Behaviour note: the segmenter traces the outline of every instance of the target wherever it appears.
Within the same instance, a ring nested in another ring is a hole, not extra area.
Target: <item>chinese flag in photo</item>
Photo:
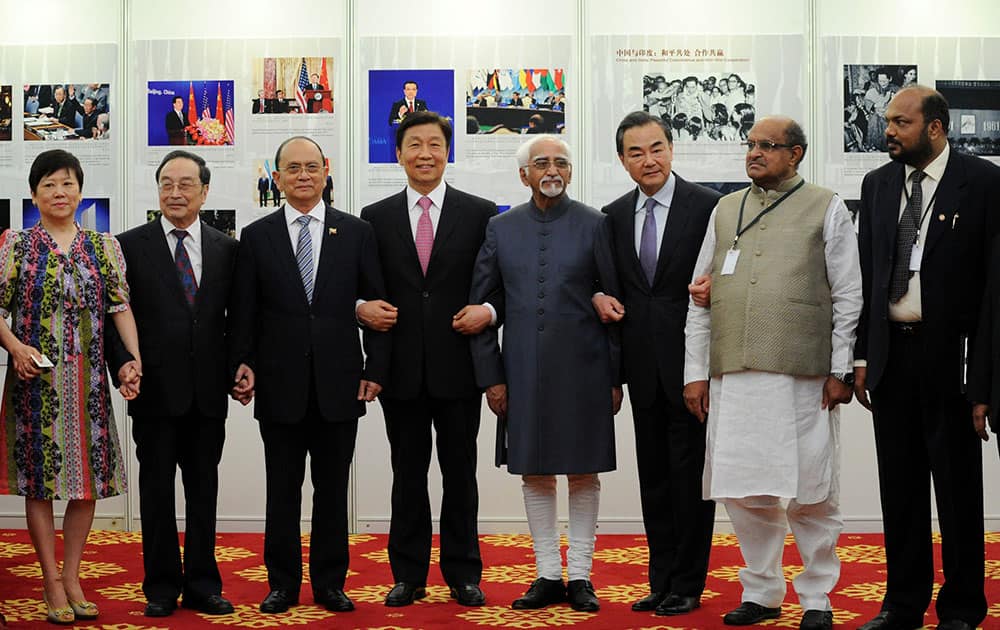
[[[225,125],[224,114],[223,101],[221,91],[221,87],[219,83],[217,83],[217,93],[216,114],[216,118],[220,124]]]
[[[324,100],[323,107],[326,111],[333,112],[333,105],[332,101],[333,99],[332,86],[328,76],[327,59],[324,57],[322,61],[320,76],[320,83],[328,89],[331,92],[329,100]]]
[[[189,124],[193,125],[197,123],[198,118],[194,92],[193,83],[189,82],[189,89],[188,118]]]

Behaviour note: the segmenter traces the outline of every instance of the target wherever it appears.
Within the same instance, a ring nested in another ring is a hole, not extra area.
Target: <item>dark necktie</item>
[[[907,293],[909,281],[913,274],[910,270],[911,255],[913,247],[916,242],[922,215],[922,192],[921,181],[927,174],[918,170],[911,173],[912,186],[906,207],[898,223],[896,245],[896,254],[890,286],[890,301],[895,304]]]
[[[188,232],[184,230],[175,229],[171,231],[177,239],[174,255],[176,268],[186,300],[190,307],[194,305],[198,287],[190,258],[186,249],[183,244],[184,239],[189,236]]]
[[[646,200],[645,205],[646,212],[640,239],[639,254],[639,262],[651,287],[655,276],[657,258],[656,239],[657,234],[656,221],[654,211],[657,204],[656,200],[650,197]]]
[[[433,246],[433,228],[429,212],[432,202],[428,197],[424,196],[418,200],[418,205],[422,208],[422,212],[418,220],[415,238],[415,244],[417,251],[420,264],[424,275],[426,275]]]
[[[307,299],[311,303],[313,292],[314,283],[313,278],[313,264],[312,241],[309,229],[310,216],[300,216],[295,220],[300,226],[298,237],[296,252],[296,261],[302,280]]]

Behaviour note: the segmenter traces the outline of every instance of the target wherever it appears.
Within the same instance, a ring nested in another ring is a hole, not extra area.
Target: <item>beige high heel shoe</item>
[[[99,614],[98,606],[94,603],[85,600],[81,601],[74,601],[70,599],[68,601],[71,608],[74,613],[77,620],[92,620],[97,618]]]
[[[74,610],[71,606],[67,606],[58,608],[53,607],[47,600],[47,594],[43,593],[43,601],[47,609],[47,622],[59,625],[71,625],[75,622],[76,618]]]

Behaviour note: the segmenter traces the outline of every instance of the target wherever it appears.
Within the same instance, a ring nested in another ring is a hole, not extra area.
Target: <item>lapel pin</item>
[[[938,218],[940,222],[941,221],[945,221],[946,218],[944,214],[939,214]]]
[[[336,235],[337,233],[337,228],[329,228],[328,232],[329,232],[330,235]],[[942,221],[943,219],[943,214],[942,216]]]

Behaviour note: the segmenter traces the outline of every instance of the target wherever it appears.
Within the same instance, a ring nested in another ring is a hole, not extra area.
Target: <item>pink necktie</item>
[[[415,244],[420,264],[424,275],[426,275],[433,245],[433,241],[434,237],[432,224],[429,212],[432,202],[428,197],[424,196],[418,200],[418,205],[422,208],[422,212],[418,220],[415,239]]]

